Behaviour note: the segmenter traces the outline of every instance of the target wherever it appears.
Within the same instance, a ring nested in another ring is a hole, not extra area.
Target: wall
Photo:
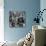
[[[0,3],[0,42],[4,41],[4,10],[3,6],[4,6],[3,4],[3,0],[1,0]]]
[[[32,27],[32,23],[35,23],[33,21],[34,17],[38,16],[36,14],[34,14],[40,10],[40,0],[4,0],[4,36],[5,40],[10,41],[17,41],[21,38],[25,36],[30,30],[31,32]],[[14,10],[16,11],[19,10],[17,11],[22,10],[26,11],[26,27],[24,28],[10,28],[9,25],[9,10]]]
[[[46,9],[46,0],[40,0],[40,10],[43,11],[41,10]],[[40,25],[41,25],[46,27],[46,11],[44,11],[42,16],[43,18],[43,23],[41,20]]]

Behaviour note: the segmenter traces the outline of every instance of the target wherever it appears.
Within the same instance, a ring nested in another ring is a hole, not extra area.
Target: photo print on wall
[[[12,27],[25,27],[26,21],[26,12],[24,11],[14,11],[16,12],[12,11],[9,11],[9,26]]]

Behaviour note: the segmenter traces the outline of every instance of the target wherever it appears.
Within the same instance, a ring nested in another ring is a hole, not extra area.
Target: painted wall
[[[4,41],[4,10],[3,5],[4,7],[3,0],[1,0],[0,3],[0,42]]]
[[[5,40],[10,41],[17,41],[21,38],[25,36],[30,30],[31,32],[32,26],[32,25],[34,22],[33,21],[34,17],[38,16],[36,15],[36,11],[37,13],[40,9],[40,0],[4,0],[4,34],[5,38],[4,36]],[[9,10],[13,10],[18,11],[16,10],[20,11],[19,10],[21,11],[22,10],[26,11],[26,27],[24,28],[10,28],[9,25]]]
[[[40,3],[40,10],[43,11],[41,10],[46,9],[46,0],[41,0]],[[46,26],[46,11],[44,11],[42,16],[43,16],[44,21],[42,22],[41,20],[40,25],[45,26]]]

